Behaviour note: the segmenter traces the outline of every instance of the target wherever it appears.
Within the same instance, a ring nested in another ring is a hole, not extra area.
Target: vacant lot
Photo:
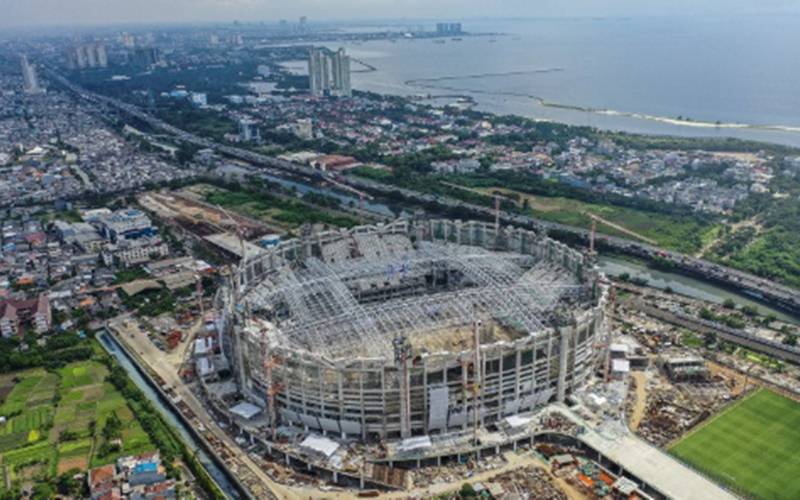
[[[744,495],[764,499],[800,499],[800,456],[797,452],[800,447],[800,404],[766,389],[762,389],[732,406],[686,437],[671,448],[670,452]]]

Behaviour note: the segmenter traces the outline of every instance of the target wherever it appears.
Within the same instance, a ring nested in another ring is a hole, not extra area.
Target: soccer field
[[[670,452],[738,492],[760,499],[800,499],[800,404],[768,390],[762,389],[728,408],[722,413],[688,435],[671,448]]]

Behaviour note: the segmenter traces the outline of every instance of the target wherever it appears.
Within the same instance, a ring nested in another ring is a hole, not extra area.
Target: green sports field
[[[670,449],[670,453],[682,459],[701,471],[745,495],[761,499],[800,499],[800,404],[768,390],[762,389],[730,407],[719,415],[686,436]]]

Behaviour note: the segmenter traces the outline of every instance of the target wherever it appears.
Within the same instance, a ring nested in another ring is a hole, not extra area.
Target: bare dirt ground
[[[645,372],[635,371],[631,371],[631,377],[635,380],[636,386],[636,398],[629,424],[630,429],[635,432],[638,428],[644,415],[647,405],[647,378]]]
[[[57,474],[62,474],[72,469],[87,470],[89,464],[88,457],[80,456],[75,457],[65,458],[59,460],[57,467]]]
[[[707,365],[712,375],[721,375],[736,382],[731,391],[731,395],[736,397],[743,393],[745,389],[745,381],[746,377],[741,373],[713,362],[709,361]],[[758,380],[752,377],[750,377],[746,384],[750,386],[760,385]]]

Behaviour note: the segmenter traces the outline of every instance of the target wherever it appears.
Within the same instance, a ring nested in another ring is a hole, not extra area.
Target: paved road
[[[136,355],[146,364],[146,368],[160,376],[167,386],[173,388],[174,394],[188,406],[202,425],[231,452],[241,467],[238,471],[232,468],[232,472],[238,473],[241,481],[252,487],[251,477],[257,478],[266,488],[262,491],[252,491],[257,498],[269,498],[270,493],[275,498],[301,498],[292,495],[281,485],[272,480],[248,454],[241,452],[241,448],[217,424],[204,405],[183,382],[178,375],[180,364],[180,358],[170,356],[156,347],[138,327],[135,320],[127,318],[128,326],[119,321],[112,320],[109,324],[119,333],[118,338]]]

